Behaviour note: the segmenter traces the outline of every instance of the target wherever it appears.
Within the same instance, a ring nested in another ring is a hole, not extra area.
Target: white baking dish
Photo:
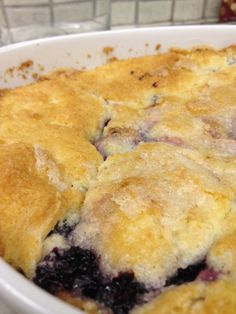
[[[217,25],[219,26],[195,26],[173,27],[163,27],[147,29],[126,30],[105,32],[66,36],[33,41],[5,47],[0,49],[0,89],[21,85],[32,81],[32,74],[45,72],[60,67],[66,67],[83,68],[83,66],[90,68],[105,63],[112,56],[120,58],[156,53],[156,46],[160,43],[162,51],[166,50],[171,47],[176,47],[187,48],[198,45],[207,45],[219,48],[236,43],[236,26],[230,25],[226,26]],[[26,314],[69,314],[82,313],[43,291],[27,280],[0,259],[0,295],[17,313]],[[103,50],[104,47],[111,47],[115,49],[112,53],[107,55]],[[18,66],[28,60],[34,61],[28,63],[29,67]]]

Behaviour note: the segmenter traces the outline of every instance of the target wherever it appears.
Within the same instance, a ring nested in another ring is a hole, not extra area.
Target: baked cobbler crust
[[[90,313],[139,314],[166,313],[192,314],[197,313],[236,313],[236,208],[235,204],[236,176],[236,47],[232,46],[221,50],[198,48],[189,51],[173,49],[167,53],[113,62],[97,69],[81,72],[72,69],[60,70],[44,76],[36,83],[4,92],[0,99],[0,212],[0,255],[40,286],[70,303]]]
[[[222,313],[233,314],[236,312],[236,300],[235,296],[236,292],[236,286],[235,281],[227,280],[218,280],[218,281],[206,284],[201,282],[196,282],[184,285],[177,288],[170,288],[165,291],[157,298],[139,308],[137,308],[131,311],[132,314],[157,314],[155,313],[165,314],[169,313],[174,314],[195,314],[199,313],[204,314]]]
[[[215,238],[219,234],[224,218],[228,213],[234,196],[230,187],[219,182],[218,178],[210,171],[188,157],[188,150],[164,143],[147,143],[140,145],[131,152],[112,156],[101,166],[96,183],[92,186],[87,194],[81,213],[81,220],[74,232],[75,244],[84,247],[96,250],[101,260],[101,266],[106,273],[116,275],[120,272],[133,270],[137,279],[149,286],[157,288],[165,284],[166,279],[175,274],[178,268],[184,268],[201,260],[205,257]]]

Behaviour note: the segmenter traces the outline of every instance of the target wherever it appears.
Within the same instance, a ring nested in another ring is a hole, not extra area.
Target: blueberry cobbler
[[[173,49],[166,53],[114,62],[92,70],[82,72],[72,69],[60,70],[44,76],[37,83],[3,92],[0,98],[0,253],[2,257],[41,288],[88,313],[119,314],[232,314],[236,311],[236,45],[220,50],[205,48],[195,48],[190,51]]]

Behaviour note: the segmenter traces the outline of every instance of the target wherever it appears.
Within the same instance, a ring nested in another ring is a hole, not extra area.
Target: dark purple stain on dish
[[[204,260],[201,262],[196,264],[190,265],[187,268],[183,269],[182,268],[178,269],[176,275],[175,275],[167,280],[165,286],[174,285],[180,285],[185,283],[194,281],[202,271],[204,271],[207,267],[207,266]]]
[[[114,314],[126,314],[137,304],[142,303],[142,297],[147,291],[144,286],[136,280],[133,273],[120,273],[117,277],[109,279],[104,277],[101,272],[99,266],[99,259],[92,251],[86,250],[79,247],[72,247],[68,250],[56,248],[39,263],[36,270],[36,274],[34,281],[37,285],[54,294],[61,291],[67,291],[75,295],[81,295],[95,300],[111,309]]]
[[[212,268],[207,268],[203,270],[198,274],[197,280],[198,279],[204,281],[213,281],[217,280],[219,276],[219,272],[218,272]]]

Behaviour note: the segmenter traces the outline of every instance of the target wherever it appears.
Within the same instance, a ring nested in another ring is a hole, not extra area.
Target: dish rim
[[[78,38],[101,37],[106,36],[110,34],[114,35],[128,33],[126,34],[139,33],[143,33],[160,30],[161,31],[167,31],[171,29],[184,30],[190,29],[193,30],[204,29],[208,28],[215,29],[225,29],[236,28],[236,24],[199,24],[195,25],[186,25],[164,26],[162,25],[158,26],[148,27],[132,28],[124,29],[106,30],[94,32],[83,33],[64,35],[36,39],[15,43],[0,47],[0,53],[23,47],[27,47],[33,44],[41,44],[49,42],[55,42],[63,40],[64,41],[70,40],[74,38]]]

